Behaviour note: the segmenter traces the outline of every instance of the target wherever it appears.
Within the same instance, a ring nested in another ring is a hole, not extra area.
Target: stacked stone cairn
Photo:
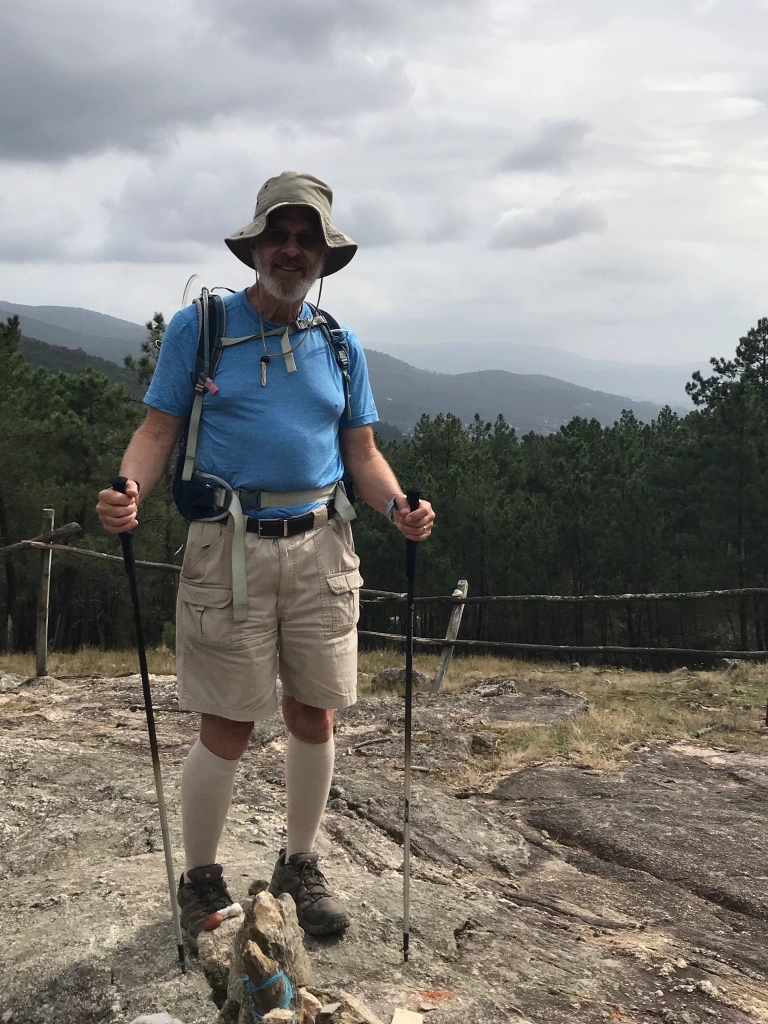
[[[199,939],[199,958],[216,1004],[220,1009],[219,1024],[327,1024],[346,1024],[351,1020],[382,1024],[376,1016],[348,993],[340,993],[335,1004],[325,1006],[306,988],[313,983],[311,965],[303,944],[303,932],[299,926],[293,900],[286,893],[276,899],[266,891],[267,882],[252,883],[249,893],[253,898],[243,917],[227,919],[213,932],[202,933]]]

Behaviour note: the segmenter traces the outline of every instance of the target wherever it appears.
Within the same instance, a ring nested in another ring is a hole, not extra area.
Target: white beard
[[[292,302],[303,300],[322,273],[322,261],[318,261],[317,266],[308,270],[294,281],[286,282],[276,279],[263,264],[258,252],[253,252],[254,261],[260,284],[272,297],[285,302]]]

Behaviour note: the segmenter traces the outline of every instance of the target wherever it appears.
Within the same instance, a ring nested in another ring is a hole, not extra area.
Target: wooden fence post
[[[40,586],[38,600],[36,642],[36,677],[47,676],[47,642],[49,611],[49,600],[52,551],[48,549],[41,552],[41,567]],[[54,524],[54,511],[52,507],[46,506],[43,510],[43,516],[41,533],[45,534],[53,530]]]
[[[430,690],[431,694],[440,694],[453,654],[453,645],[447,645],[443,647],[435,675]],[[455,605],[452,611],[446,635],[446,641],[452,641],[457,638],[465,606],[462,602]],[[466,598],[468,590],[468,580],[459,580],[457,586],[452,595],[454,597]]]

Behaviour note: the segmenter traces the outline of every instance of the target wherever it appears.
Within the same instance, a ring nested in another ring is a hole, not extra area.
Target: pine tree
[[[144,323],[149,336],[141,342],[141,354],[138,359],[130,355],[124,356],[124,364],[127,369],[135,372],[139,383],[148,386],[151,382],[154,373],[162,342],[167,326],[163,313],[155,311],[153,318]]]

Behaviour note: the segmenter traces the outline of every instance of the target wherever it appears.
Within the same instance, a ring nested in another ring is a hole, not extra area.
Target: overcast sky
[[[3,6],[0,30],[0,299],[19,303],[78,305],[137,321],[178,308],[187,276],[199,271],[210,285],[244,286],[252,280],[221,239],[250,221],[258,189],[265,178],[286,168],[314,172],[334,188],[334,221],[361,245],[350,267],[328,280],[322,303],[372,347],[391,341],[466,341],[469,371],[473,338],[557,346],[589,356],[671,364],[731,353],[740,335],[767,313],[766,242],[768,235],[768,0],[184,0],[26,0]]]

